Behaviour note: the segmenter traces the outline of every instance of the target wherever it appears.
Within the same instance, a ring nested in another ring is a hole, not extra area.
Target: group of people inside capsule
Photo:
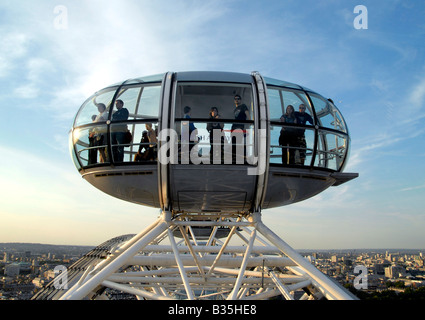
[[[285,126],[280,130],[279,144],[282,148],[282,164],[289,164],[304,165],[306,154],[306,148],[307,146],[305,136],[305,128]],[[280,121],[287,124],[306,125],[307,122],[313,125],[313,120],[310,114],[306,113],[306,108],[304,104],[299,104],[299,111],[296,111],[292,105],[288,105],[285,114],[281,115]]]
[[[279,144],[282,148],[282,164],[292,164],[303,165],[306,157],[306,150],[305,129],[297,127],[285,126],[281,130],[279,138]],[[149,161],[156,160],[157,154],[157,129],[153,129],[152,123],[145,123],[146,131],[143,131],[138,151],[134,157],[134,161]],[[108,151],[105,145],[106,139],[106,126],[99,126],[92,129],[89,134],[89,165],[97,163],[97,150],[99,150],[100,163],[109,162]],[[111,139],[113,158],[115,162],[124,162],[124,148],[128,142],[126,139],[127,125],[123,123],[111,125]],[[304,104],[299,104],[299,111],[295,111],[293,105],[288,105],[285,113],[281,116],[280,121],[286,124],[305,125],[307,122],[313,125],[313,118],[306,112],[306,108]],[[240,121],[250,120],[249,110],[247,106],[242,103],[242,99],[240,95],[234,95],[234,101],[235,105],[234,114],[235,120]],[[116,100],[115,104],[117,109],[112,116],[112,122],[117,121],[126,121],[129,116],[129,111],[125,108],[123,100]],[[209,133],[211,149],[210,156],[212,161],[213,156],[213,152],[218,152],[212,146],[217,143],[214,139],[214,130],[223,130],[224,124],[219,122],[207,122],[207,130]],[[104,103],[98,103],[94,102],[98,109],[99,114],[92,117],[92,122],[105,122],[108,118],[107,109]],[[245,127],[244,123],[234,123],[231,129],[232,132],[238,131],[243,132],[244,139],[246,135]],[[209,119],[213,120],[217,120],[221,118],[217,107],[212,107],[209,112]],[[232,134],[232,161],[235,163],[237,141],[235,136]],[[190,119],[191,108],[188,106],[184,106],[184,119]],[[188,126],[190,138],[195,130],[197,130],[193,123],[189,121]],[[224,137],[220,135],[221,154],[224,155]],[[244,149],[244,156],[246,153],[245,141],[243,141]],[[194,146],[193,141],[190,145],[190,149]]]
[[[238,144],[242,146],[243,154],[241,154],[241,162],[244,163],[244,156],[246,156],[246,134],[245,125],[242,121],[250,120],[249,108],[243,103],[241,96],[237,94],[234,98],[235,109],[233,111],[235,120],[243,123],[233,123],[231,127],[232,137],[231,135],[232,155],[232,163],[237,163],[238,159],[237,155],[238,149]],[[214,163],[215,159],[219,159],[222,164],[224,159],[224,152],[225,137],[221,133],[224,127],[224,123],[218,121],[222,118],[217,107],[210,107],[208,120],[210,120],[207,124],[206,128],[209,134],[209,139],[211,148],[210,151],[210,163]],[[189,142],[189,153],[197,141],[192,137],[196,136],[197,129],[192,122],[188,121],[188,135],[186,135],[191,138]],[[190,119],[191,115],[191,107],[185,106],[183,110],[184,112],[184,119]],[[242,141],[238,141],[235,132],[240,133],[240,137]],[[185,135],[182,130],[182,137]],[[218,148],[214,146],[219,146]]]
[[[119,122],[111,126],[111,141],[113,158],[115,162],[124,162],[124,148],[129,146],[128,129],[127,124],[121,122],[128,120],[129,114],[128,109],[124,107],[124,102],[121,100],[116,100],[115,105],[117,110],[112,115],[111,122]],[[89,158],[88,163],[89,165],[97,163],[97,151],[99,151],[99,162],[102,163],[109,162],[108,149],[106,146],[106,137],[107,131],[106,126],[96,126],[89,133]],[[156,154],[157,133],[153,128],[152,123],[145,123],[146,131],[143,131],[141,142],[137,153],[134,158],[134,161],[155,160]],[[99,115],[92,115],[92,122],[106,122],[108,119],[108,111],[104,103],[97,103],[94,99],[94,103],[98,109]]]
[[[304,165],[306,157],[306,151],[307,145],[305,137],[305,129],[297,127],[285,126],[280,130],[279,143],[282,149],[282,164],[287,164]],[[313,125],[313,120],[310,114],[306,113],[306,108],[304,104],[300,104],[297,112],[292,105],[288,105],[285,113],[281,116],[280,121],[287,124],[302,125],[306,125],[306,123]],[[249,110],[247,106],[242,103],[242,99],[240,95],[235,95],[234,99],[235,105],[234,114],[235,120],[243,122],[250,119]],[[217,122],[208,122],[207,127],[209,134],[211,148],[210,155],[211,162],[213,158],[213,154],[218,150],[213,148],[213,144],[217,144],[217,141],[213,141],[214,136],[213,133],[214,130],[223,130],[223,123]],[[237,123],[232,125],[231,132],[239,131],[243,132],[243,136],[246,137],[245,126],[243,123]],[[209,112],[209,119],[216,120],[221,118],[217,107],[212,107]],[[235,164],[236,146],[237,144],[236,137],[232,134],[232,160]],[[190,119],[190,114],[191,108],[187,105],[184,109],[184,119]],[[224,137],[220,134],[221,155],[224,155]],[[189,123],[189,137],[196,129],[193,123]],[[246,153],[246,148],[245,141],[243,141],[244,147],[244,156]],[[194,147],[192,143],[190,148]]]

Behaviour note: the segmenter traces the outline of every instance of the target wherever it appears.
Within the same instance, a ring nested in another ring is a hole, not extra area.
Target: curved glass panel
[[[298,89],[303,89],[302,87],[296,84],[288,82],[281,80],[265,77],[263,77],[268,87],[269,85],[276,86],[285,87],[289,88]]]
[[[337,108],[329,101],[319,95],[310,93],[310,96],[316,112],[318,123],[321,127],[329,128],[333,129],[347,133],[347,128],[344,120],[341,114]]]
[[[112,88],[101,92],[94,95],[86,101],[80,109],[75,119],[74,127],[76,127],[94,122],[99,114],[100,113],[104,112],[105,116],[103,121],[107,121],[107,116],[110,109],[111,103],[115,93],[116,88]]]
[[[111,85],[110,87],[115,87],[123,85],[145,84],[147,83],[156,82],[162,82],[162,81],[164,77],[165,73],[161,74],[159,74],[148,76],[141,77],[125,80],[127,81],[122,81]]]
[[[341,169],[348,152],[348,136],[343,134],[339,134],[332,132],[323,130],[319,130],[318,141],[318,146],[317,155],[315,161],[314,166],[319,167],[327,168],[333,170],[339,171]]]
[[[255,146],[256,136],[255,120],[256,110],[252,84],[231,82],[197,82],[179,81],[175,89],[170,117],[173,121],[170,129],[174,135],[169,137],[175,140],[175,147],[166,152],[175,152],[176,163],[189,164],[255,164],[258,151]],[[146,77],[157,82],[144,82],[143,78],[130,80],[120,87],[113,107],[112,101],[118,87],[109,87],[97,93],[87,100],[80,109],[75,119],[70,144],[73,161],[78,168],[109,163],[156,163],[158,156],[158,122],[161,103],[161,76]],[[302,91],[299,86],[281,81],[268,79],[267,91],[268,95],[270,122],[270,163],[285,166],[311,166],[338,171],[342,170],[349,151],[349,141],[348,130],[340,112],[331,101],[316,93]],[[295,111],[288,116],[287,111],[290,104]]]
[[[106,125],[96,127],[88,128],[83,128],[75,129],[73,133],[73,144],[75,148],[76,155],[83,167],[96,164],[109,162],[108,151],[107,144]]]
[[[74,136],[72,129],[69,135],[69,149],[71,156],[73,162],[77,169],[80,170],[81,168],[81,166],[78,159],[77,158],[76,152],[74,150],[74,143],[73,134]]]
[[[140,77],[128,80],[125,84],[137,84],[144,83],[157,82],[161,82],[163,79],[165,74],[163,73],[161,74],[152,75],[150,76]]]
[[[76,116],[70,144],[72,155],[77,168],[111,162],[118,163],[136,162],[141,164],[156,161],[157,157],[157,136],[158,118],[160,106],[161,83],[151,83],[144,85],[130,85],[121,87],[113,108],[111,103],[117,88],[108,88],[94,95],[85,102]],[[85,128],[77,128],[83,124]],[[145,140],[147,132],[149,137]],[[101,108],[102,103],[106,108]],[[108,121],[109,116],[111,121]]]

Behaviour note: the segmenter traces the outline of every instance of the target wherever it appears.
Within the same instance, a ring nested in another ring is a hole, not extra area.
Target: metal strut
[[[267,299],[279,296],[289,300],[303,299],[314,299],[349,300],[356,299],[349,292],[322,273],[262,223],[260,212],[245,215],[239,214],[224,216],[211,214],[194,217],[186,214],[176,215],[164,211],[159,219],[143,231],[111,252],[106,259],[87,270],[77,283],[61,296],[61,300],[106,299],[115,291],[135,296],[139,299],[158,300],[182,299],[195,300],[225,299],[230,300]]]

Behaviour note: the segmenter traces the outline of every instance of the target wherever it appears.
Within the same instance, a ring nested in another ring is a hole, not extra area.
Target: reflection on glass
[[[77,156],[74,150],[74,132],[75,131],[71,130],[69,136],[69,143],[68,141],[69,151],[70,153],[74,164],[79,171],[81,168],[81,166],[77,158]]]
[[[105,163],[109,161],[107,151],[107,147],[106,134],[104,133],[106,129],[106,125],[102,126],[87,128],[74,130],[73,135],[73,142],[77,156],[83,166],[93,165],[100,163]]]
[[[83,167],[93,165],[107,163],[111,161],[122,163],[135,162],[140,164],[153,162],[157,160],[158,126],[158,122],[142,122],[144,123],[110,124],[110,135],[108,135],[108,125],[106,124],[74,129],[70,146],[72,147],[71,152],[75,159],[75,163],[78,168],[80,167],[78,159]],[[128,133],[131,133],[131,140],[125,140],[129,138]],[[111,149],[107,148],[110,141]],[[112,150],[111,154],[108,153]]]

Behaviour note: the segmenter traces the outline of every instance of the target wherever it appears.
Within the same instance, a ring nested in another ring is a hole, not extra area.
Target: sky
[[[401,248],[424,249],[425,245],[425,33],[425,3],[420,1],[376,0],[273,1],[215,0],[107,0],[15,1],[1,0],[0,5],[0,147],[0,242],[29,242],[94,246],[116,236],[139,232],[159,217],[159,210],[130,203],[108,196],[95,188],[82,178],[72,163],[68,147],[69,131],[79,107],[95,91],[126,79],[173,71],[227,71],[249,73],[255,70],[266,76],[306,86],[333,100],[346,120],[351,135],[351,154],[345,172],[358,172],[360,177],[338,187],[332,187],[312,198],[293,205],[262,211],[263,222],[295,249]]]

